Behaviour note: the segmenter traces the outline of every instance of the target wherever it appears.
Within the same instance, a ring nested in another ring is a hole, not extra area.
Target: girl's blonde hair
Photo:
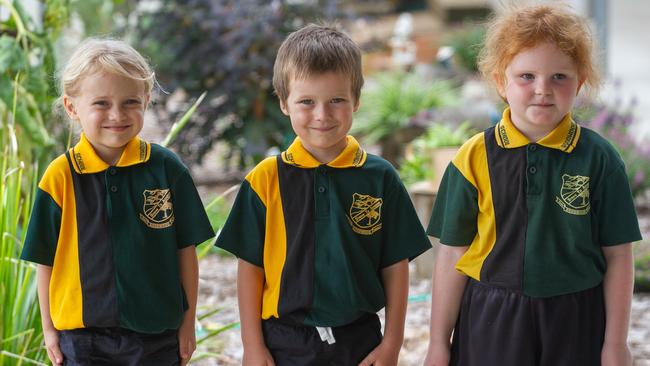
[[[67,63],[61,71],[59,85],[61,95],[76,96],[79,92],[80,81],[85,77],[99,71],[109,72],[143,82],[145,87],[145,93],[150,95],[153,88],[156,83],[155,74],[145,58],[132,47],[123,41],[110,39],[89,38],[83,42],[74,50]]]
[[[480,53],[478,63],[479,69],[485,79],[501,85],[505,85],[505,70],[516,55],[524,50],[545,42],[549,42],[555,45],[560,50],[572,58],[576,66],[580,82],[595,90],[599,85],[599,76],[593,57],[594,42],[588,25],[585,19],[572,12],[567,6],[555,4],[546,4],[524,7],[512,7],[495,16],[489,21],[486,35],[485,44]]]

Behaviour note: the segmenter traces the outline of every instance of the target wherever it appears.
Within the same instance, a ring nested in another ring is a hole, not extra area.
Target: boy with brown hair
[[[412,206],[409,197],[394,168],[385,160],[365,152],[348,132],[358,106],[362,81],[360,49],[348,36],[330,27],[309,25],[289,35],[280,48],[275,62],[273,83],[283,112],[289,117],[297,138],[287,150],[260,163],[247,175],[216,245],[233,253],[239,258],[238,279],[238,294],[244,349],[243,365],[357,365],[396,365],[402,342],[408,290],[408,261],[431,247]],[[376,312],[386,306],[386,322],[383,340]]]

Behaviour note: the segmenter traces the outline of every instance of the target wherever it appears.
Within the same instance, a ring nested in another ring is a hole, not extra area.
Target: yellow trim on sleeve
[[[265,237],[263,257],[265,279],[262,302],[262,319],[268,319],[272,317],[279,317],[278,310],[282,273],[286,258],[286,231],[282,204],[280,194],[276,157],[270,157],[261,162],[246,178],[251,187],[262,201],[266,208]]]
[[[52,197],[62,208],[61,229],[60,229],[49,288],[50,313],[55,329],[62,330],[80,328],[84,327],[82,310],[83,308],[81,282],[79,268],[78,243],[75,196],[71,172],[66,158],[64,154],[53,162],[39,185],[45,192],[49,193]]]
[[[456,264],[455,269],[475,279],[480,281],[480,274],[483,263],[495,245],[496,239],[495,214],[493,204],[484,133],[479,133],[466,142],[461,148],[452,162],[460,172],[478,191],[478,214],[477,221],[478,231],[469,248]]]

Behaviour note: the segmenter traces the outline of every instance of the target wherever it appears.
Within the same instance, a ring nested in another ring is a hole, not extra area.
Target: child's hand
[[[629,348],[626,343],[611,343],[605,342],[602,349],[601,354],[601,366],[632,366],[632,356]]]
[[[396,366],[398,361],[399,353],[402,344],[393,344],[388,342],[384,339],[374,350],[369,353],[366,357],[358,366],[383,366],[387,365],[392,366]]]
[[[424,362],[424,366],[446,366],[449,364],[450,356],[449,344],[445,344],[439,345],[429,344],[427,354]]]
[[[259,346],[251,347],[244,347],[242,363],[243,366],[276,366],[270,352],[264,344]]]
[[[195,325],[195,321],[193,317],[185,317],[178,331],[179,351],[181,358],[181,366],[185,366],[189,361],[196,347]]]
[[[43,330],[44,341],[48,356],[53,365],[61,365],[63,362],[63,356],[60,350],[59,345],[59,338],[58,331],[54,329],[47,330]]]

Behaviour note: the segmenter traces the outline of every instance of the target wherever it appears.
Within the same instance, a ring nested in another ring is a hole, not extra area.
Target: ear
[[[284,115],[289,116],[289,110],[288,105],[286,100],[281,100],[279,101],[280,105],[280,108]]]
[[[581,89],[581,88],[584,84],[584,81],[586,80],[580,80],[580,81],[577,88],[576,93],[576,95],[578,95]]]
[[[492,76],[498,93],[501,98],[505,100],[505,82],[503,77],[501,77],[496,73],[495,72]]]
[[[360,106],[360,98],[356,98],[356,100],[353,108],[353,112],[357,112]]]
[[[78,116],[75,105],[74,106],[73,101],[71,97],[65,94],[63,96],[63,102],[64,108],[69,117],[73,120],[79,120]]]
[[[150,94],[146,94],[145,98],[144,99],[144,110],[146,111],[149,104],[151,95]]]

